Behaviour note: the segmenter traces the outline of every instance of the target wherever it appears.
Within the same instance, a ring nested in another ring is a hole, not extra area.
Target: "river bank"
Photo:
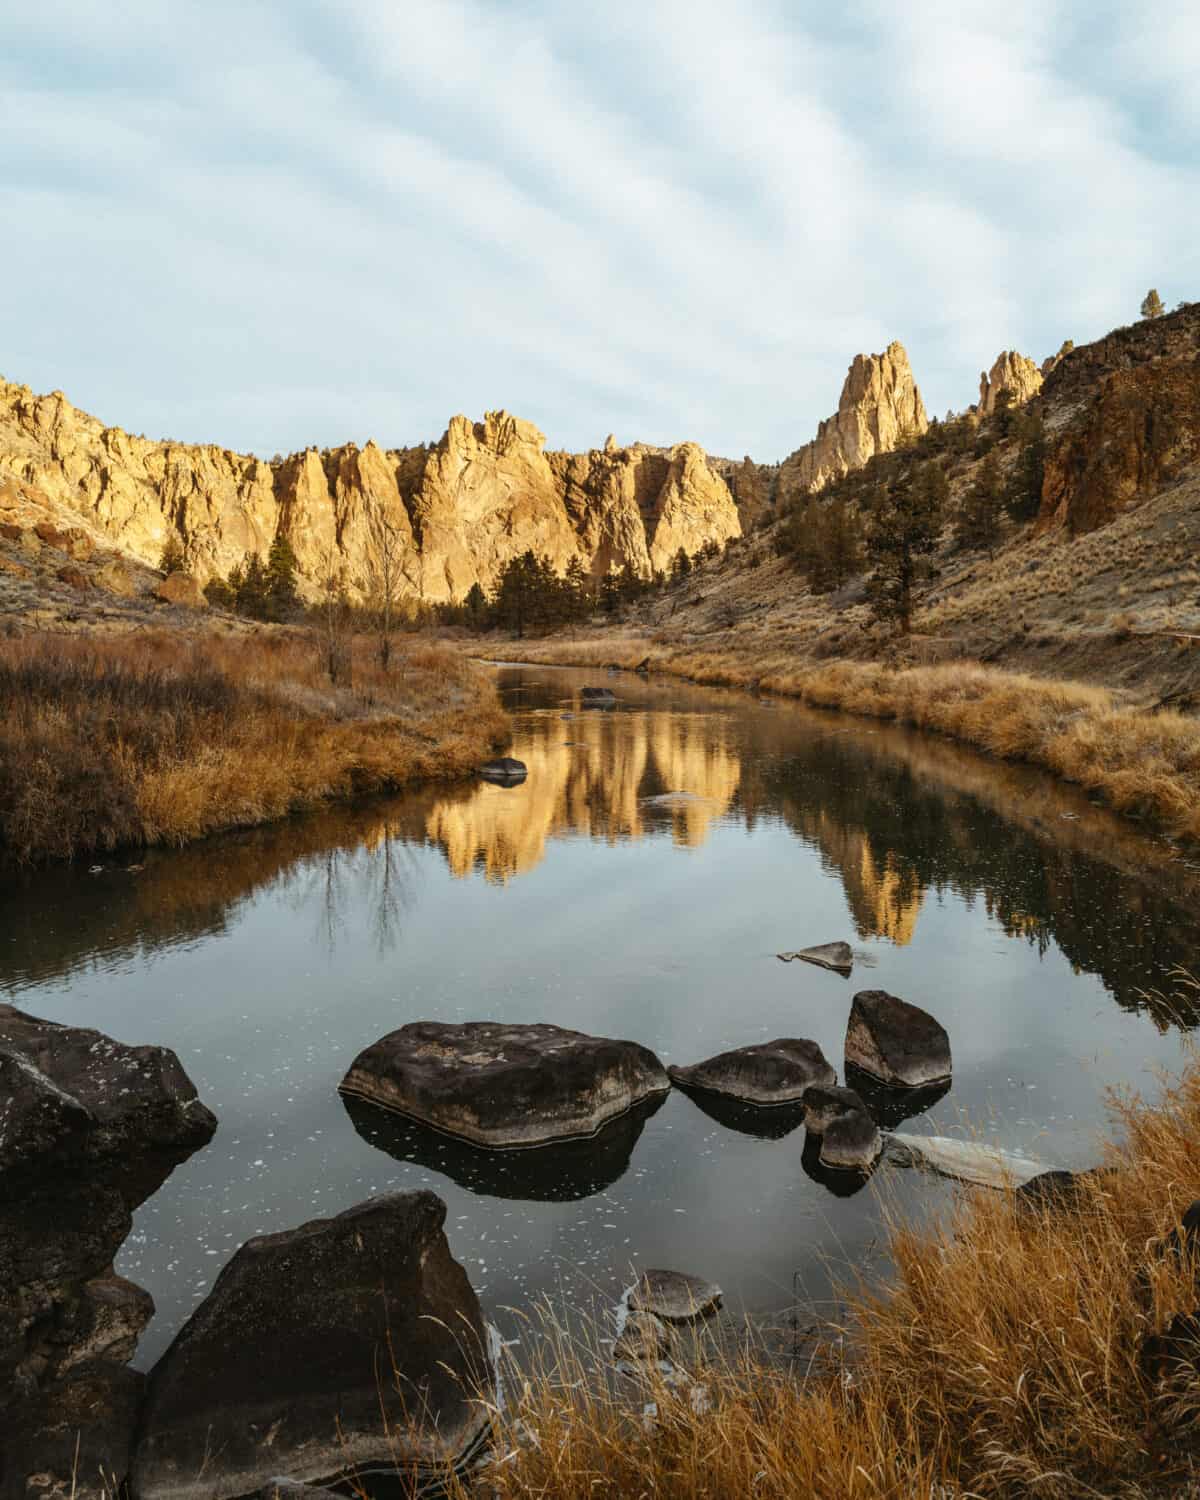
[[[126,847],[181,845],[217,831],[265,823],[330,801],[400,788],[419,781],[462,778],[506,739],[508,722],[491,681],[460,654],[424,640],[407,641],[395,651],[389,669],[379,667],[372,640],[354,639],[339,644],[338,682],[331,682],[318,639],[307,631],[248,631],[237,635],[159,630],[119,636],[30,633],[0,642],[0,853],[22,862],[70,858]]]
[[[597,631],[571,639],[514,640],[470,642],[469,650],[490,660],[633,669],[666,673],[705,685],[726,686],[796,698],[813,706],[905,724],[954,739],[995,757],[1037,765],[1099,797],[1122,814],[1146,818],[1176,836],[1200,839],[1200,721],[1169,710],[1154,712],[1124,704],[1113,690],[1097,685],[1011,672],[966,661],[910,666],[846,659],[806,664],[787,657],[756,658],[728,647],[697,649],[656,643],[650,635]]]
[[[598,1350],[552,1326],[535,1334],[541,1358],[497,1416],[497,1462],[487,1470],[487,1493],[506,1500],[532,1496],[572,1500],[612,1495],[812,1497],[816,1500],[905,1500],[976,1496],[1193,1495],[1197,1476],[1197,1246],[1188,1211],[1200,1190],[1200,1068],[1193,1060],[1153,1107],[1131,1095],[1113,1102],[1114,1141],[1103,1150],[1103,1171],[1068,1179],[1060,1194],[1033,1203],[1022,1194],[972,1190],[934,1224],[891,1223],[887,1251],[893,1269],[880,1283],[864,1277],[847,1291],[845,1320],[825,1328],[797,1371],[757,1357],[691,1361],[672,1374],[655,1364],[617,1387],[596,1378]],[[454,1500],[477,1493],[459,1483]]]

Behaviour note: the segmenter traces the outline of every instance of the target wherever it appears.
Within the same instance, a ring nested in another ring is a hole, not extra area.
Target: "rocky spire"
[[[1034,360],[1014,350],[1000,352],[988,373],[981,372],[978,410],[981,417],[989,417],[994,411],[997,397],[1002,390],[1011,391],[1013,405],[1021,405],[1037,394],[1043,384],[1043,373]]]

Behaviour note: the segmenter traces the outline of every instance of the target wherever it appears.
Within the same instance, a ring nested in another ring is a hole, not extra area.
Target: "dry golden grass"
[[[0,642],[0,850],[21,860],[70,856],[125,844],[181,844],[221,829],[262,823],[328,800],[396,788],[414,780],[462,776],[507,735],[507,722],[491,684],[457,653],[420,641],[398,651],[388,672],[379,669],[370,641],[354,641],[352,686],[332,687],[322,669],[317,642],[303,633],[266,632],[233,638],[160,633],[116,638],[37,635]]]
[[[650,668],[706,684],[747,688],[795,697],[815,706],[890,720],[945,735],[997,757],[1036,764],[1100,796],[1120,812],[1149,818],[1181,836],[1200,839],[1200,721],[1170,712],[1150,714],[1118,706],[1106,688],[1006,672],[963,661],[905,668],[881,663],[839,660],[802,666],[779,656],[754,656],[748,651],[690,649],[655,645],[646,637],[600,635],[580,641],[553,640],[489,646],[489,655],[547,663],[632,667],[649,658]]]
[[[651,1365],[645,1374],[616,1380],[598,1375],[605,1356],[595,1337],[578,1339],[552,1319],[532,1368],[508,1372],[509,1399],[497,1413],[497,1461],[488,1467],[482,1491],[498,1500],[533,1496],[570,1500],[645,1496],[673,1500],[751,1496],[827,1500],[964,1500],[968,1497],[1176,1496],[1193,1494],[1200,1469],[1200,1334],[1176,1343],[1169,1358],[1148,1356],[1174,1316],[1194,1313],[1200,1300],[1200,1243],[1180,1254],[1163,1243],[1200,1191],[1200,1066],[1194,1060],[1154,1107],[1130,1097],[1113,1105],[1124,1140],[1107,1151],[1106,1172],[1081,1180],[1079,1207],[1029,1210],[1014,1195],[968,1190],[944,1221],[916,1228],[898,1222],[891,1227],[891,1275],[883,1285],[847,1293],[847,1319],[802,1371],[753,1357],[685,1358],[683,1380]]]

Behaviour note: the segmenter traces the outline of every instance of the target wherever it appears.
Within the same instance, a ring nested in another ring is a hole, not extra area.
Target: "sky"
[[[40,390],[62,389],[79,406],[129,431],[271,454],[372,438],[389,448],[439,438],[451,414],[505,408],[536,423],[556,448],[692,439],[721,455],[773,460],[797,448],[834,408],[850,358],[903,341],[931,414],[975,401],[980,370],[1010,346],[1039,358],[1132,321],[1152,284],[1168,306],[1200,297],[1200,10],[1194,0],[918,0],[918,4],[766,0],[41,0],[0,12],[0,252],[4,289],[0,375]]]

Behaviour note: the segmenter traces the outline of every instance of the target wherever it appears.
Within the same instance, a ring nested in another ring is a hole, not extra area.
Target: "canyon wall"
[[[154,566],[170,535],[182,541],[188,569],[203,580],[227,573],[251,551],[264,557],[276,535],[287,537],[296,553],[302,585],[314,593],[333,575],[354,595],[365,594],[382,547],[398,554],[402,594],[430,602],[462,599],[476,581],[490,593],[509,559],[533,548],[561,571],[575,557],[596,575],[627,565],[643,574],[667,568],[680,547],[692,555],[711,539],[722,544],[741,533],[740,517],[729,488],[694,443],[663,450],[636,445],[577,455],[545,452],[545,437],[531,424],[504,412],[488,413],[480,424],[456,415],[435,446],[385,450],[371,442],[326,450],[310,449],[270,463],[213,445],[186,445],[134,437],[74,408],[61,392],[38,397],[29,388],[0,382],[0,479],[14,479],[77,511],[129,556]]]

